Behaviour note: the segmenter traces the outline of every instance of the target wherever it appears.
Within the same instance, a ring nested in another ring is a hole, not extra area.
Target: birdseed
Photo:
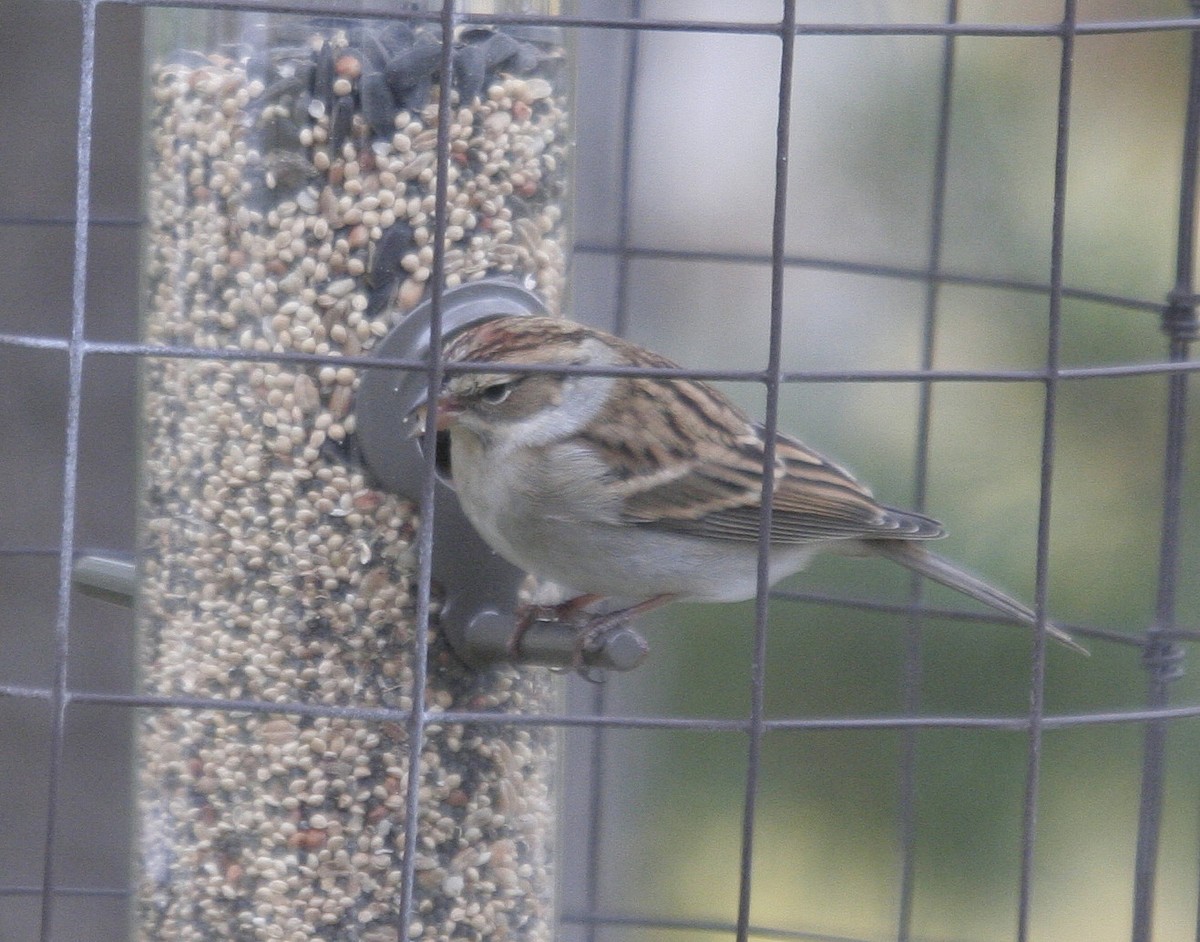
[[[563,295],[568,117],[563,49],[496,30],[471,28],[457,37],[450,88],[438,78],[442,50],[435,30],[407,25],[278,19],[254,44],[176,53],[151,68],[144,337],[152,344],[269,355],[297,352],[332,358],[325,364],[151,357],[143,362],[142,568],[139,653],[143,690],[155,695],[412,710],[416,512],[409,500],[379,491],[333,447],[354,435],[357,371],[332,359],[366,352],[428,294],[434,264],[437,109],[441,94],[452,94],[444,267],[448,287],[498,273],[518,276],[556,311]],[[421,755],[413,923],[397,925],[411,741],[401,722],[175,708],[143,712],[138,741],[141,834],[137,918],[140,938],[159,940],[548,940],[553,936],[553,733],[533,728],[431,723]],[[562,691],[544,671],[465,670],[446,646],[434,622],[425,709],[530,713],[554,708]]]

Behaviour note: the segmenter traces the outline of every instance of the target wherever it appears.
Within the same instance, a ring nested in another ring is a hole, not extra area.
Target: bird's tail
[[[1006,615],[1029,625],[1037,625],[1037,617],[1032,609],[995,587],[956,566],[918,543],[902,540],[872,540],[872,551],[945,586],[960,592]],[[1085,654],[1090,653],[1066,632],[1051,623],[1046,624],[1046,633],[1063,644]]]

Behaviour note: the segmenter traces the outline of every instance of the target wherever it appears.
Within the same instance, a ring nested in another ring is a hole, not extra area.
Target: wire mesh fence
[[[488,24],[564,26],[578,56],[576,189],[569,314],[669,352],[696,376],[721,383],[773,428],[815,434],[901,503],[948,518],[955,550],[978,568],[1006,572],[1043,617],[1061,619],[1094,653],[1079,660],[904,578],[833,562],[741,608],[683,606],[651,624],[649,664],[598,686],[572,680],[567,711],[528,715],[395,709],[147,695],[135,679],[131,616],[72,590],[72,562],[83,549],[134,550],[138,363],[164,355],[139,337],[141,30],[143,3],[16,4],[6,29],[4,81],[31,116],[8,129],[0,214],[5,464],[3,587],[4,867],[0,919],[6,938],[127,938],[132,879],[132,716],[174,709],[341,717],[373,723],[564,731],[558,938],[1034,939],[1185,939],[1196,935],[1196,693],[1184,655],[1198,635],[1196,437],[1187,435],[1194,404],[1196,152],[1200,138],[1200,57],[1193,9],[1095,11],[1072,3],[977,10],[959,3],[831,11],[800,4],[593,3],[561,16],[428,13],[431,29]],[[209,2],[176,6],[381,18],[412,15],[389,4]],[[412,846],[395,863],[412,885]]]

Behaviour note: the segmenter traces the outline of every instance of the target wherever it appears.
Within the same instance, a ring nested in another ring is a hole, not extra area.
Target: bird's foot
[[[570,667],[589,681],[599,682],[604,673],[591,665],[610,639],[626,629],[634,618],[672,600],[674,595],[660,594],[623,609],[605,613],[587,612],[587,607],[603,598],[597,595],[587,594],[553,605],[528,605],[519,610],[516,628],[508,644],[509,659],[515,662],[520,662],[523,637],[537,623],[559,625],[575,632],[574,651]],[[640,653],[637,660],[644,656],[644,643],[639,639]]]
[[[611,613],[591,616],[588,621],[576,630],[571,668],[582,678],[592,683],[603,683],[607,676],[604,670],[591,666],[591,662],[604,648],[609,638],[617,632],[625,630],[632,620],[629,608]]]
[[[600,600],[600,596],[588,594],[576,597],[554,605],[540,605],[534,604],[522,606],[518,611],[516,627],[508,643],[508,656],[514,662],[519,662],[521,657],[521,648],[524,637],[535,623],[562,624],[577,630],[585,629],[587,625],[595,616],[585,611],[587,606]]]

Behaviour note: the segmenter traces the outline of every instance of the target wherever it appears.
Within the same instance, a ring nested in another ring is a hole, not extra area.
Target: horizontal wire
[[[786,602],[836,606],[853,610],[951,620],[1003,625],[1021,624],[1013,619],[998,613],[975,611],[952,607],[942,607],[866,599],[845,595],[775,588],[770,591],[771,598]],[[1147,640],[1144,635],[1073,622],[1054,621],[1055,625],[1068,633],[1140,648],[1146,646]],[[42,545],[0,546],[0,558],[30,558],[57,559],[60,552],[58,546]],[[1174,640],[1200,641],[1200,629],[1174,628],[1158,632],[1158,637]],[[108,547],[80,548],[75,555],[126,556],[132,558],[136,555],[127,550],[115,550]]]
[[[829,257],[786,255],[783,263],[786,268],[813,268],[825,271],[961,286],[1007,290],[1023,293],[1049,294],[1050,286],[1042,282],[1016,278],[940,270],[935,273],[918,267],[866,262]],[[771,265],[770,256],[764,253],[695,249],[675,249],[654,247],[620,246],[581,242],[571,246],[574,254],[607,256],[643,260],[678,261],[714,264],[742,264]],[[1062,297],[1151,313],[1161,317],[1169,305],[1165,302],[1116,294],[1099,290],[1064,286]],[[52,217],[0,217],[0,226],[74,226],[74,217],[64,215]],[[144,219],[136,217],[92,217],[88,224],[111,227],[136,227],[144,224]],[[1186,298],[1174,298],[1175,303],[1197,300]]]
[[[310,704],[290,701],[274,702],[243,699],[221,699],[191,696],[143,695],[77,691],[66,691],[66,705],[113,706],[117,707],[215,711],[223,713],[273,714],[287,716],[340,718],[360,721],[403,722],[411,717],[411,710],[396,708],[372,708]],[[697,717],[633,716],[561,714],[512,714],[455,710],[428,713],[423,720],[426,727],[450,724],[523,727],[649,729],[744,733],[750,730],[750,720]],[[764,731],[830,731],[926,729],[986,729],[1019,732],[1029,730],[1030,718],[1024,714],[1013,716],[918,715],[764,718]],[[1044,715],[1042,725],[1045,730],[1064,730],[1078,727],[1200,718],[1200,703],[1186,706]],[[53,695],[52,688],[0,684],[0,698],[48,701]]]
[[[1050,294],[1050,285],[1044,282],[1000,276],[985,275],[941,269],[935,272],[919,267],[866,262],[820,256],[789,255],[784,258],[785,266],[791,268],[814,268],[826,271],[919,281],[923,284],[940,284],[1010,290],[1023,293]],[[661,260],[731,264],[756,264],[765,266],[770,264],[770,256],[764,253],[695,249],[679,249],[648,247],[622,247],[588,243],[575,243],[573,253],[621,257],[643,260]],[[1161,316],[1168,306],[1165,302],[1112,294],[1098,290],[1063,286],[1063,297],[1146,311]]]
[[[732,934],[735,930],[733,923],[716,920],[669,918],[623,913],[602,912],[591,913],[567,911],[559,917],[563,923],[586,926],[617,926],[697,933]],[[802,942],[871,942],[871,940],[855,936],[768,927],[751,924],[748,928],[748,935],[756,939],[783,940],[798,940]]]
[[[87,887],[55,886],[53,891],[56,896],[123,898],[129,897],[133,891],[129,888],[103,887]],[[40,897],[44,888],[40,885],[18,885],[8,886],[0,885],[0,897],[11,896],[31,896]]]
[[[833,605],[850,609],[900,615],[919,615],[923,618],[932,618],[1002,625],[1027,625],[1000,613],[971,611],[956,608],[886,602],[860,599],[848,596],[782,589],[774,589],[771,594],[773,598],[794,602]],[[1052,624],[1068,633],[1140,648],[1147,646],[1147,640],[1143,635],[1086,625],[1055,620]],[[1200,630],[1176,629],[1158,636],[1182,640],[1200,641]]]
[[[935,273],[917,267],[865,262],[830,257],[790,255],[784,257],[784,266],[790,268],[815,268],[832,272],[849,273],[962,286],[1010,290],[1025,293],[1049,294],[1050,286],[1042,282],[1006,277],[940,270]],[[728,264],[748,264],[771,265],[771,257],[765,253],[696,249],[681,249],[644,246],[619,246],[597,243],[577,242],[572,247],[573,254],[610,256],[646,260],[665,260]],[[1098,290],[1063,286],[1063,297],[1149,312],[1161,316],[1168,306],[1165,302],[1114,294]],[[0,216],[0,226],[75,226],[75,216],[65,215],[53,216]],[[137,227],[146,223],[143,216],[91,216],[88,224],[103,227]]]
[[[424,361],[377,356],[255,351],[241,349],[162,346],[140,343],[104,341],[84,341],[81,345],[85,355],[259,363],[327,365],[421,371],[429,369]],[[1051,374],[1044,368],[994,369],[795,370],[783,372],[781,379],[787,383],[1020,382],[1045,382]],[[519,373],[531,375],[540,374],[618,377],[626,376],[692,380],[766,383],[766,371],[611,365],[522,364]],[[1200,361],[1154,361],[1142,363],[1122,363],[1102,366],[1062,367],[1052,373],[1056,379],[1101,379],[1200,372]],[[57,337],[0,333],[0,346],[67,353],[71,341]],[[496,372],[496,364],[484,362],[445,363],[444,371],[449,374]]]
[[[0,226],[68,226],[74,228],[77,221],[75,215],[63,214],[50,216],[36,215],[0,215]],[[135,228],[144,224],[146,220],[140,216],[125,215],[103,216],[93,214],[88,217],[88,225],[102,227],[122,227]]]
[[[909,604],[867,599],[838,594],[776,588],[771,590],[771,598],[787,602],[837,606],[850,609],[900,615],[919,615],[923,617],[994,624],[1021,624],[1013,619],[998,613],[973,611],[959,608]],[[1055,625],[1069,633],[1136,647],[1145,647],[1146,639],[1143,635],[1074,622],[1055,621]],[[45,545],[0,546],[0,558],[26,557],[31,558],[57,559],[60,551],[57,546]],[[1200,629],[1175,628],[1159,632],[1159,637],[1180,640],[1200,641]],[[134,558],[135,554],[127,550],[115,550],[109,547],[78,548],[76,555],[120,556]]]
[[[731,21],[527,14],[491,12],[458,14],[455,19],[462,24],[559,26],[564,28],[779,36],[780,21]],[[358,0],[350,7],[324,0],[102,0],[102,4],[184,9],[225,10],[342,17],[349,19],[397,19],[436,22],[437,12],[406,10],[387,0]],[[1060,22],[1023,24],[1019,23],[916,22],[912,23],[809,23],[796,23],[795,32],[798,36],[944,36],[1053,38],[1062,36],[1066,27]],[[1083,36],[1188,30],[1200,27],[1199,20],[1183,17],[1164,17],[1138,20],[1102,20],[1073,24],[1072,33]]]

